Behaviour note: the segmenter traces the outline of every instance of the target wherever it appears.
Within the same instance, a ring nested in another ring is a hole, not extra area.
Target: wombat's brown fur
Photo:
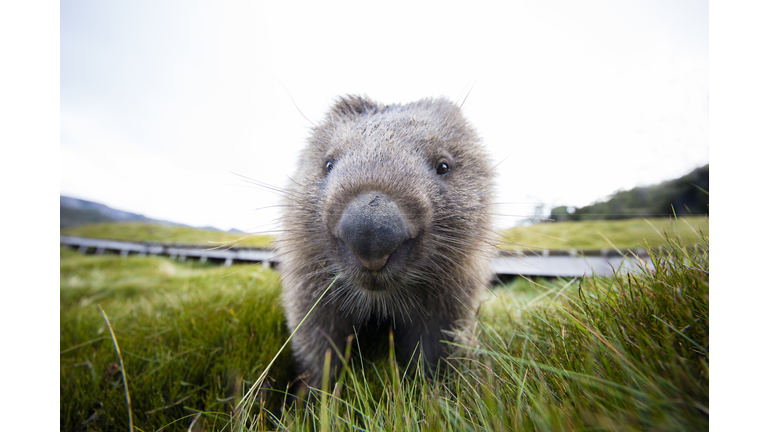
[[[356,331],[360,345],[392,330],[398,352],[407,362],[418,348],[427,365],[433,366],[446,356],[446,333],[457,329],[459,321],[477,308],[476,296],[490,280],[492,168],[477,135],[453,103],[443,99],[426,99],[406,105],[382,105],[361,97],[349,96],[339,99],[320,126],[316,127],[299,159],[298,170],[285,194],[287,200],[278,244],[284,288],[283,298],[289,328],[292,332],[336,276],[340,276],[291,341],[298,374],[304,372],[303,381],[311,387],[320,387],[325,353],[332,341],[343,352],[347,337]],[[332,378],[341,363],[335,351],[332,356]]]

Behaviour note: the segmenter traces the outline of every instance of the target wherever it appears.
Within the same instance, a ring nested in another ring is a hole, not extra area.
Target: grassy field
[[[708,426],[709,386],[709,325],[708,244],[705,236],[696,252],[682,246],[691,241],[672,237],[651,255],[657,272],[645,276],[556,280],[521,280],[487,291],[472,328],[473,346],[457,347],[453,369],[443,380],[427,381],[420,375],[404,377],[399,364],[384,357],[372,363],[352,355],[338,387],[327,386],[321,400],[300,410],[281,410],[286,386],[294,373],[287,349],[270,368],[263,389],[243,401],[251,410],[234,409],[288,337],[278,299],[280,290],[277,273],[257,265],[225,268],[192,262],[179,263],[160,257],[83,256],[62,248],[60,271],[60,414],[62,430],[127,430],[131,417],[136,430],[153,431],[192,430],[324,430],[706,430]],[[109,319],[124,362],[123,371],[101,308]],[[131,404],[129,417],[122,372],[126,375]]]
[[[245,247],[270,247],[273,238],[267,235],[237,234],[192,228],[171,226],[152,223],[134,222],[127,222],[119,223],[111,222],[84,225],[62,229],[60,235],[131,241],[140,241],[202,245],[212,247],[223,245],[231,245]]]
[[[672,218],[633,219],[569,222],[543,223],[512,228],[504,231],[500,247],[504,249],[526,251],[536,251],[544,249],[561,250],[593,250],[617,248],[623,250],[661,246],[666,243],[665,232],[678,238],[683,244],[692,245],[700,241],[702,235],[709,236],[709,222],[707,217],[681,217],[676,219]]]

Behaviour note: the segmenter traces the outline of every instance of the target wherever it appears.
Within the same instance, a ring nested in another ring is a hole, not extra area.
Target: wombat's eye
[[[439,175],[445,175],[449,172],[449,167],[447,163],[443,162],[439,163],[438,162],[436,169],[436,173]]]
[[[333,167],[333,161],[330,161],[330,160],[326,162],[325,167],[326,173],[330,173],[332,171]]]

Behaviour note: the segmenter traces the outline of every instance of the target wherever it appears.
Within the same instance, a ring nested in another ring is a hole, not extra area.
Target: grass
[[[704,236],[709,236],[709,217],[690,217],[611,220],[568,222],[540,223],[529,226],[520,226],[503,231],[501,249],[524,251],[528,250],[537,251],[544,249],[559,250],[596,250],[617,248],[624,250],[662,246],[667,242],[661,233],[666,232],[676,237],[678,242],[687,245],[694,245],[701,240],[700,229]]]
[[[556,280],[519,280],[487,291],[468,339],[475,343],[455,346],[457,356],[444,380],[426,380],[421,373],[406,377],[392,356],[369,363],[341,347],[348,364],[338,384],[328,383],[321,399],[298,410],[281,410],[285,385],[293,373],[287,352],[270,368],[267,390],[254,393],[253,410],[238,412],[233,408],[288,337],[278,302],[278,279],[273,271],[259,267],[222,268],[153,257],[82,256],[62,249],[61,270],[61,415],[63,430],[74,430],[95,413],[95,420],[87,424],[88,430],[126,430],[128,418],[116,353],[97,303],[107,312],[124,358],[136,430],[187,430],[193,419],[202,430],[219,430],[235,425],[234,430],[543,430],[707,430],[709,422],[709,329],[708,236],[700,236],[697,249],[679,235],[668,235],[663,245],[648,246],[656,271],[637,276]]]
[[[138,241],[202,245],[213,247],[221,245],[232,245],[244,247],[270,247],[274,238],[268,235],[238,234],[192,228],[163,225],[154,223],[134,222],[110,222],[90,224],[66,228],[61,230],[61,235],[129,241]]]
[[[513,403],[524,419],[505,425],[521,430],[708,430],[709,370],[708,246],[705,241],[701,249],[691,252],[675,238],[669,243],[650,255],[657,272],[641,277],[625,276],[549,282],[521,281],[508,292],[490,297],[483,307],[481,320],[486,330],[481,338],[481,358],[491,364],[491,380],[504,383],[512,390],[505,403]],[[516,391],[525,396],[517,400],[509,398]],[[528,383],[522,378],[527,372]]]
[[[279,302],[279,281],[275,272],[260,266],[235,266],[227,268],[190,262],[180,263],[157,257],[84,256],[62,248],[60,271],[61,282],[60,301],[61,399],[60,414],[63,430],[77,430],[84,421],[90,430],[128,430],[128,421],[118,358],[100,307],[109,318],[121,350],[128,378],[134,422],[140,430],[155,430],[199,411],[229,412],[242,393],[255,379],[287,337],[283,324],[283,314]],[[274,371],[270,378],[284,387],[290,368],[290,352],[279,359],[286,367]],[[216,415],[199,423],[205,427],[216,424]]]

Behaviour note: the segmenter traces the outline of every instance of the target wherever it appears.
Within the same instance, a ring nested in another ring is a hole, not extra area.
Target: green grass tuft
[[[155,430],[198,411],[216,412],[199,421],[203,425],[224,424],[230,411],[249,384],[255,381],[287,336],[283,323],[283,313],[279,300],[279,279],[274,271],[258,266],[235,266],[228,268],[191,262],[177,263],[166,258],[152,257],[84,256],[62,249],[61,262],[60,320],[61,420],[63,430],[77,430],[84,421],[93,430],[128,430],[128,420],[118,359],[106,325],[97,305],[101,305],[109,317],[122,353],[128,375],[134,422],[139,430]],[[290,369],[290,353],[286,352],[280,359],[286,366],[270,375],[269,384],[284,388]]]
[[[482,357],[495,366],[493,380],[503,382],[522,395],[518,400],[508,399],[523,416],[508,426],[521,430],[580,429],[617,430],[706,430],[708,426],[709,381],[708,241],[705,236],[698,249],[691,251],[680,238],[669,237],[666,245],[651,252],[651,259],[656,270],[643,276],[618,275],[613,278],[589,278],[578,281],[544,283],[528,282],[496,295],[483,306]],[[529,376],[524,385],[521,375]]]

